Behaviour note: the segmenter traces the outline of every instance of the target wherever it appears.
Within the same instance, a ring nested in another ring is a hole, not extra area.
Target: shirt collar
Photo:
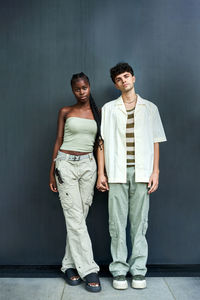
[[[137,95],[137,101],[136,106],[137,104],[140,105],[146,105],[146,101],[138,94]]]
[[[136,105],[145,105],[146,104],[144,99],[142,97],[141,98],[139,94],[135,94],[137,95],[137,101]],[[116,105],[119,106],[124,106],[125,108],[124,103],[121,95],[120,97],[116,99]]]

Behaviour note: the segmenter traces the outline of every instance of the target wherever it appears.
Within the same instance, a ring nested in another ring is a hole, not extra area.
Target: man
[[[132,276],[132,288],[145,288],[146,284],[145,275],[147,270],[146,266],[148,250],[147,242],[145,236],[148,225],[149,195],[158,189],[159,177],[159,143],[167,140],[164,131],[157,107],[152,102],[145,100],[135,93],[135,77],[132,67],[126,63],[119,63],[109,71],[116,88],[121,91],[121,96],[117,99],[105,104],[102,109],[102,116],[101,133],[104,143],[103,147],[99,148],[97,153],[98,165],[98,172],[97,189],[101,191],[108,190],[109,183],[109,228],[111,239],[111,252],[113,260],[109,267],[110,271],[113,276],[113,287],[117,289],[125,289],[129,287],[126,278],[128,270]],[[128,214],[130,221],[130,231],[132,246],[132,252],[129,261],[127,262],[126,229]],[[105,176],[104,168],[105,166],[107,177]]]

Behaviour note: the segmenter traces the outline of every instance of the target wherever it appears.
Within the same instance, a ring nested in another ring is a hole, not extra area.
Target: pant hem
[[[147,272],[146,271],[144,272],[140,272],[136,271],[138,272],[130,272],[131,276],[133,276],[140,275],[145,276]]]
[[[99,268],[96,268],[96,269],[88,271],[89,272],[83,273],[81,275],[82,280],[85,276],[86,276],[92,273],[98,273],[99,272]]]
[[[111,273],[113,277],[120,276],[126,276],[127,274],[127,272],[123,273],[125,272],[116,272],[118,273],[114,272],[111,272]]]
[[[64,274],[66,270],[70,268],[76,269],[75,265],[70,265],[66,267],[61,267],[61,270]]]

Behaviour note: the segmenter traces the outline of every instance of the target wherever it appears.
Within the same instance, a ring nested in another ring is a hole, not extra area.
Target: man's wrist
[[[153,169],[153,174],[155,174],[159,175],[160,171],[159,169],[155,169],[154,171]]]

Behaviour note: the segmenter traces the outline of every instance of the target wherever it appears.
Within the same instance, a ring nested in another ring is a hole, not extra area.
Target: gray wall
[[[83,71],[90,76],[93,96],[99,106],[119,95],[109,77],[109,68],[120,61],[127,61],[133,66],[136,76],[136,92],[158,105],[168,139],[167,143],[161,144],[160,183],[159,189],[151,198],[148,235],[150,264],[196,264],[200,262],[200,248],[199,239],[200,235],[199,167],[200,144],[199,140],[200,114],[199,88],[200,76],[200,29],[199,25],[200,11],[200,2],[196,0],[156,0],[102,1],[86,0],[82,1],[42,0],[22,1],[0,0],[0,64],[1,72],[0,89],[1,97],[0,138],[1,162],[0,175],[1,181],[0,222],[0,264],[60,264],[65,244],[65,224],[58,197],[49,190],[49,170],[53,146],[56,135],[57,114],[60,107],[73,104],[75,100],[71,92],[69,81],[73,73]],[[88,217],[88,224],[91,235],[96,260],[100,263],[110,262],[107,205],[107,196],[96,192],[94,202]]]

